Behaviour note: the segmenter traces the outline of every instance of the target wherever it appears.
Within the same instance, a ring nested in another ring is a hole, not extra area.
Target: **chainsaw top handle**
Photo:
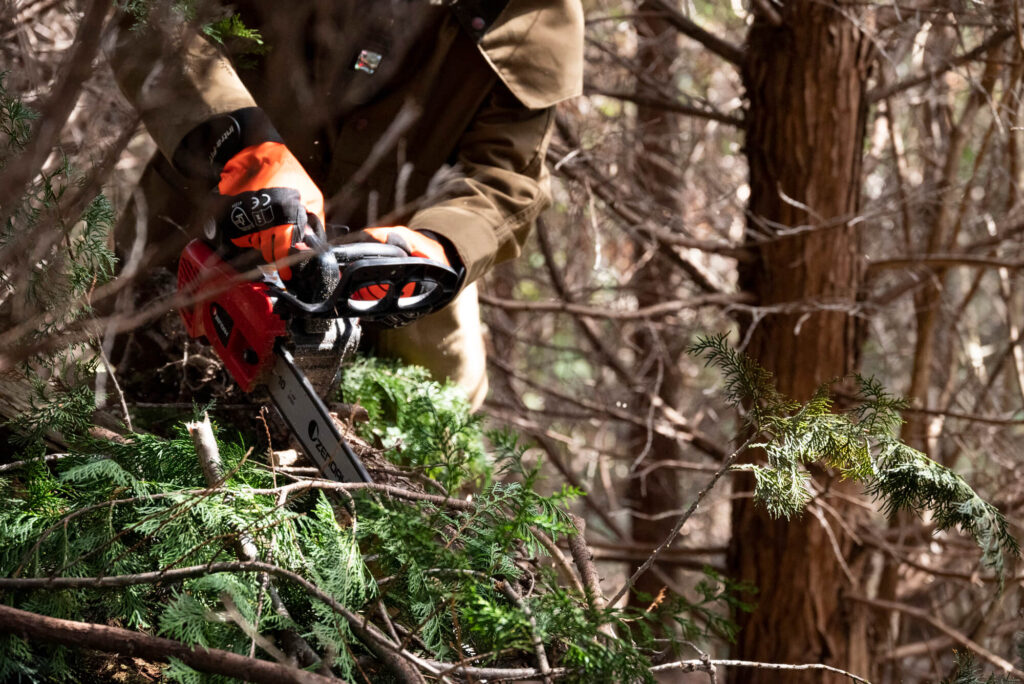
[[[349,317],[386,323],[397,321],[407,322],[438,310],[451,301],[459,285],[460,273],[448,266],[436,261],[410,256],[401,248],[393,245],[365,242],[333,246],[329,249],[339,264],[341,278],[336,288],[322,302],[310,303],[297,298],[292,292],[270,283],[270,290],[277,297],[279,305],[299,314],[318,317]],[[357,298],[357,293],[368,288],[380,295],[379,299]]]

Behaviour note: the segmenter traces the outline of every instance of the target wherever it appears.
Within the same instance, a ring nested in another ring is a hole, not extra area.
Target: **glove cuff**
[[[263,110],[257,107],[249,107],[213,117],[190,131],[179,144],[172,159],[173,166],[186,177],[204,182],[211,187],[217,184],[224,166],[230,159],[245,148],[265,142],[284,142]]]

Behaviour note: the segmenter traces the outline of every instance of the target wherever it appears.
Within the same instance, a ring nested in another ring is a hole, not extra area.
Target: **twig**
[[[844,557],[837,538],[835,534],[818,505],[813,504],[808,507],[811,513],[817,518],[825,532],[837,562],[842,570],[850,585],[856,587],[858,584],[851,571]]]
[[[664,0],[649,0],[650,5],[659,9],[663,12],[666,20],[682,34],[700,43],[710,51],[736,66],[742,65],[744,52],[741,47],[712,34],[695,23],[683,14],[674,4]]]
[[[868,268],[869,273],[887,269],[903,268],[915,266],[942,267],[942,268],[959,266],[975,268],[1002,268],[1017,270],[1024,267],[1024,261],[1003,259],[957,253],[951,254],[925,254],[917,256],[901,257],[877,260],[869,263]]]
[[[692,106],[671,99],[644,95],[629,91],[615,91],[601,88],[591,84],[586,84],[584,92],[587,95],[598,95],[635,103],[642,106],[714,121],[736,127],[743,127],[745,122],[742,116],[737,116],[712,109]]]
[[[165,662],[172,657],[191,667],[204,672],[222,675],[262,684],[338,684],[336,680],[287,666],[251,658],[226,651],[198,646],[189,647],[180,642],[120,628],[47,617],[0,604],[0,632],[13,634],[32,641],[43,641]]]
[[[398,498],[414,501],[422,501],[434,504],[441,507],[453,508],[457,510],[475,510],[476,505],[472,502],[456,498],[410,491],[395,486],[372,483],[354,482],[346,483],[323,480],[304,480],[279,487],[268,489],[247,489],[248,493],[259,495],[273,495],[290,494],[306,490],[317,490],[345,492],[355,490],[366,490],[382,492]]]
[[[1000,45],[1013,35],[1013,31],[1009,29],[1000,29],[976,47],[960,56],[948,60],[928,72],[899,81],[888,86],[870,91],[867,95],[868,103],[874,103],[903,91],[928,82],[956,67],[971,61],[988,51]]]
[[[550,675],[551,669],[543,641],[535,618],[528,605],[507,580],[502,580],[500,586],[502,590],[523,612],[526,617],[531,629],[532,636],[531,640],[541,676],[545,684],[551,684],[552,680]]]
[[[4,472],[20,468],[37,463],[46,463],[62,459],[75,456],[75,454],[65,453],[51,454],[35,458],[27,459],[6,464],[0,465],[0,472]]]
[[[772,26],[777,27],[782,26],[784,22],[783,18],[775,8],[771,4],[770,0],[753,0],[752,4],[755,14],[759,15]]]
[[[228,592],[221,592],[220,599],[230,620],[236,625],[256,644],[280,663],[294,666],[293,660],[268,639],[259,632],[256,627],[243,616]]]
[[[899,602],[870,598],[862,595],[848,594],[846,598],[878,608],[896,611],[926,622],[972,651],[980,657],[1004,672],[1019,679],[1024,679],[1024,672],[1013,666],[1010,662],[986,649],[958,631],[924,611]]]
[[[684,300],[664,301],[654,305],[634,310],[621,310],[577,304],[567,301],[538,302],[503,299],[480,292],[479,299],[482,304],[510,311],[519,311],[565,313],[591,318],[599,318],[613,320],[638,320],[651,319],[675,315],[683,311],[706,306],[714,306],[750,303],[750,298],[744,294],[736,293],[708,294]]]
[[[591,551],[585,542],[585,534],[586,522],[582,517],[570,515],[577,532],[568,536],[570,552],[582,579],[586,597],[590,606],[594,611],[599,613],[604,611],[609,604],[600,588],[600,580]],[[612,638],[616,636],[614,629],[610,624],[604,623],[599,626],[599,632]]]
[[[653,551],[651,555],[631,576],[623,586],[610,601],[613,605],[633,586],[639,577],[651,567],[656,559],[664,550],[670,546],[685,524],[694,513],[709,491],[714,488],[718,481],[729,469],[738,457],[754,440],[755,436],[751,435],[742,445],[726,458],[722,466],[712,477],[708,483],[699,493],[689,508],[679,519],[668,537]]]
[[[868,680],[844,670],[824,664],[790,664],[768,663],[752,661],[732,660],[687,660],[655,666],[651,668],[651,672],[662,672],[680,669],[684,672],[706,671],[708,667],[735,667],[783,671],[811,671],[816,670],[832,672],[843,675],[854,681],[864,684],[871,684]]]
[[[0,225],[5,225],[18,203],[6,200],[23,196],[26,187],[40,170],[56,144],[80,94],[82,86],[92,71],[92,63],[99,50],[101,41],[105,34],[104,22],[112,0],[93,0],[86,10],[69,53],[61,66],[61,77],[40,112],[39,123],[27,145],[13,163],[6,167],[0,177],[0,197],[5,198],[5,206],[0,209]],[[13,262],[24,255],[26,246],[40,238],[34,231],[25,231],[22,235],[8,243],[0,252],[0,270],[5,270]]]
[[[586,595],[586,591],[580,580],[569,564],[568,560],[553,540],[542,531],[534,527],[530,530],[537,540],[543,545],[550,555],[553,561],[562,573],[566,581],[570,582],[581,595]]]
[[[216,441],[208,415],[204,414],[203,422],[190,422],[185,425],[192,438],[207,483],[212,491],[217,490],[226,480]],[[286,639],[294,648],[304,665],[316,664],[324,661],[319,655],[299,633],[292,629],[285,629]],[[243,530],[238,530],[235,536],[236,542],[235,551],[240,560],[249,562],[259,560],[259,550],[251,534]],[[260,575],[260,579],[267,584],[272,607],[276,614],[291,621],[292,617],[267,573]],[[326,675],[333,680],[334,676],[327,668]],[[256,632],[256,636],[250,635],[255,643],[257,637],[264,638]],[[229,607],[222,594],[221,600]],[[267,648],[260,642],[261,647]]]
[[[323,602],[348,622],[356,636],[365,643],[389,666],[395,665],[395,658],[421,660],[399,648],[373,625],[364,623],[362,619],[313,583],[296,573],[273,564],[260,561],[223,561],[194,566],[126,575],[93,577],[0,578],[0,589],[77,588],[112,588],[161,583],[172,583],[220,572],[244,572],[265,573],[296,583],[309,595]],[[413,681],[420,681],[418,673]]]

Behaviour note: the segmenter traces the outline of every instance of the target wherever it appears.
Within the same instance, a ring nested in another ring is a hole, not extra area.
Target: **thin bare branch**
[[[740,454],[742,454],[754,440],[756,436],[751,436],[738,448],[725,459],[721,467],[698,494],[687,510],[682,514],[669,535],[654,551],[651,555],[630,577],[611,600],[612,604],[616,603],[635,583],[639,577],[651,567],[658,556],[671,545],[686,523],[698,508],[707,494],[712,490],[723,475],[729,470]]]
[[[736,66],[740,66],[744,58],[744,52],[742,47],[716,36],[698,25],[680,11],[674,4],[664,0],[649,0],[650,5],[659,9],[663,12],[666,20],[682,34],[700,43],[710,51]]]
[[[597,95],[634,103],[646,107],[713,121],[740,128],[746,123],[742,117],[707,108],[698,107],[664,98],[639,94],[635,92],[612,90],[599,87],[592,84],[587,84],[584,91],[586,95]]]
[[[217,674],[261,684],[337,684],[337,680],[295,668],[260,660],[221,650],[198,646],[188,646],[180,642],[116,627],[47,617],[0,604],[0,632],[16,635],[31,641],[42,641],[165,662],[174,658],[191,667],[206,673]]]
[[[867,96],[869,102],[874,103],[909,89],[928,82],[957,67],[974,60],[983,54],[1001,45],[1014,34],[1011,29],[1000,29],[995,32],[987,39],[971,50],[957,57],[950,59],[925,73],[910,77],[887,86],[870,91]]]
[[[1015,667],[1010,662],[986,649],[969,638],[961,632],[951,627],[926,611],[898,602],[872,598],[855,594],[848,594],[848,599],[885,610],[896,611],[927,623],[953,639],[1005,673],[1019,679],[1024,679],[1024,672]]]

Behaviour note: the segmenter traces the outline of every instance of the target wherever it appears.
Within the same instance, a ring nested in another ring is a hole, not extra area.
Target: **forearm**
[[[171,160],[182,138],[197,126],[214,116],[253,106],[255,102],[229,62],[218,50],[188,25],[170,29],[159,29],[147,24],[131,28],[136,19],[125,16],[116,35],[107,48],[108,57],[119,86],[131,104],[140,112],[147,129],[165,156]]]
[[[498,92],[481,112],[471,129],[460,143],[459,162],[462,174],[444,184],[436,197],[428,199],[428,205],[410,219],[410,228],[435,232],[452,243],[467,271],[466,283],[476,280],[497,263],[517,256],[536,218],[550,203],[549,181],[544,159],[553,124],[553,109],[529,110],[510,100],[508,92]]]

